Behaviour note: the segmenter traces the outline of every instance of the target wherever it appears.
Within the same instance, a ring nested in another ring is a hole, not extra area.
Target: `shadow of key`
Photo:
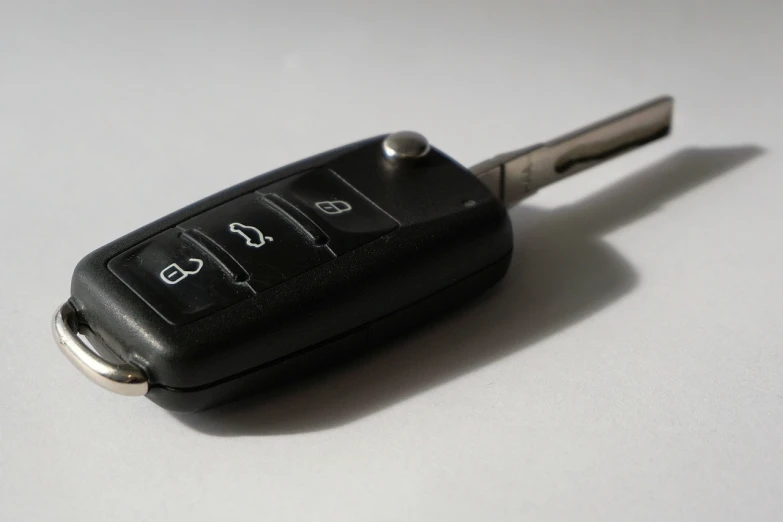
[[[201,432],[222,436],[277,434],[309,432],[346,424],[514,353],[597,312],[634,289],[640,281],[632,266],[600,238],[605,234],[656,211],[664,203],[763,154],[764,150],[756,145],[714,148],[686,148],[573,205],[545,211],[525,204],[511,211],[516,251],[505,279],[496,288],[446,317],[373,350],[366,355],[283,388],[211,410],[194,414],[172,413],[178,420]]]

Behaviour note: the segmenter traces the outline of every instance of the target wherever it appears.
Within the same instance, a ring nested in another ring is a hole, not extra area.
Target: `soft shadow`
[[[506,278],[492,291],[454,313],[348,363],[285,388],[197,414],[174,414],[177,419],[200,432],[223,436],[300,433],[340,426],[366,416],[522,349],[589,316],[634,289],[640,279],[628,262],[601,239],[602,235],[656,211],[660,205],[763,154],[763,149],[755,145],[717,148],[686,148],[577,203],[550,211],[523,205],[512,211],[516,251]]]

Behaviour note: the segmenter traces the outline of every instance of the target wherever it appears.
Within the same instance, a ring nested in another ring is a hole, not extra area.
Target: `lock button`
[[[397,222],[358,191],[332,171],[326,168],[319,168],[302,173],[262,188],[258,191],[263,194],[277,194],[293,205],[325,232],[329,239],[328,245],[335,254],[339,255],[359,247],[392,231],[398,227]]]
[[[331,201],[320,201],[316,203],[316,207],[323,212],[328,215],[336,215],[351,211],[353,208],[350,204],[344,201],[340,200],[335,200]]]

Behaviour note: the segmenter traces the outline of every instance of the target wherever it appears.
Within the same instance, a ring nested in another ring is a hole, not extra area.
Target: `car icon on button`
[[[246,245],[255,248],[263,247],[268,242],[273,242],[273,237],[264,235],[258,228],[240,223],[234,222],[229,225],[229,231],[242,237],[245,241]]]

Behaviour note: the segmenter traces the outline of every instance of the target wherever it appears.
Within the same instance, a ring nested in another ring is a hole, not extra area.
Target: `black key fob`
[[[114,241],[86,256],[74,270],[70,299],[55,313],[55,337],[66,356],[96,383],[121,394],[145,395],[165,408],[182,412],[203,409],[325,366],[345,356],[362,351],[462,303],[498,282],[508,269],[512,248],[512,232],[506,210],[514,174],[507,157],[481,164],[472,172],[433,147],[417,133],[404,132],[368,139],[321,154],[249,180],[186,207]],[[667,100],[659,100],[631,114],[647,114]],[[76,334],[84,333],[92,349]]]

